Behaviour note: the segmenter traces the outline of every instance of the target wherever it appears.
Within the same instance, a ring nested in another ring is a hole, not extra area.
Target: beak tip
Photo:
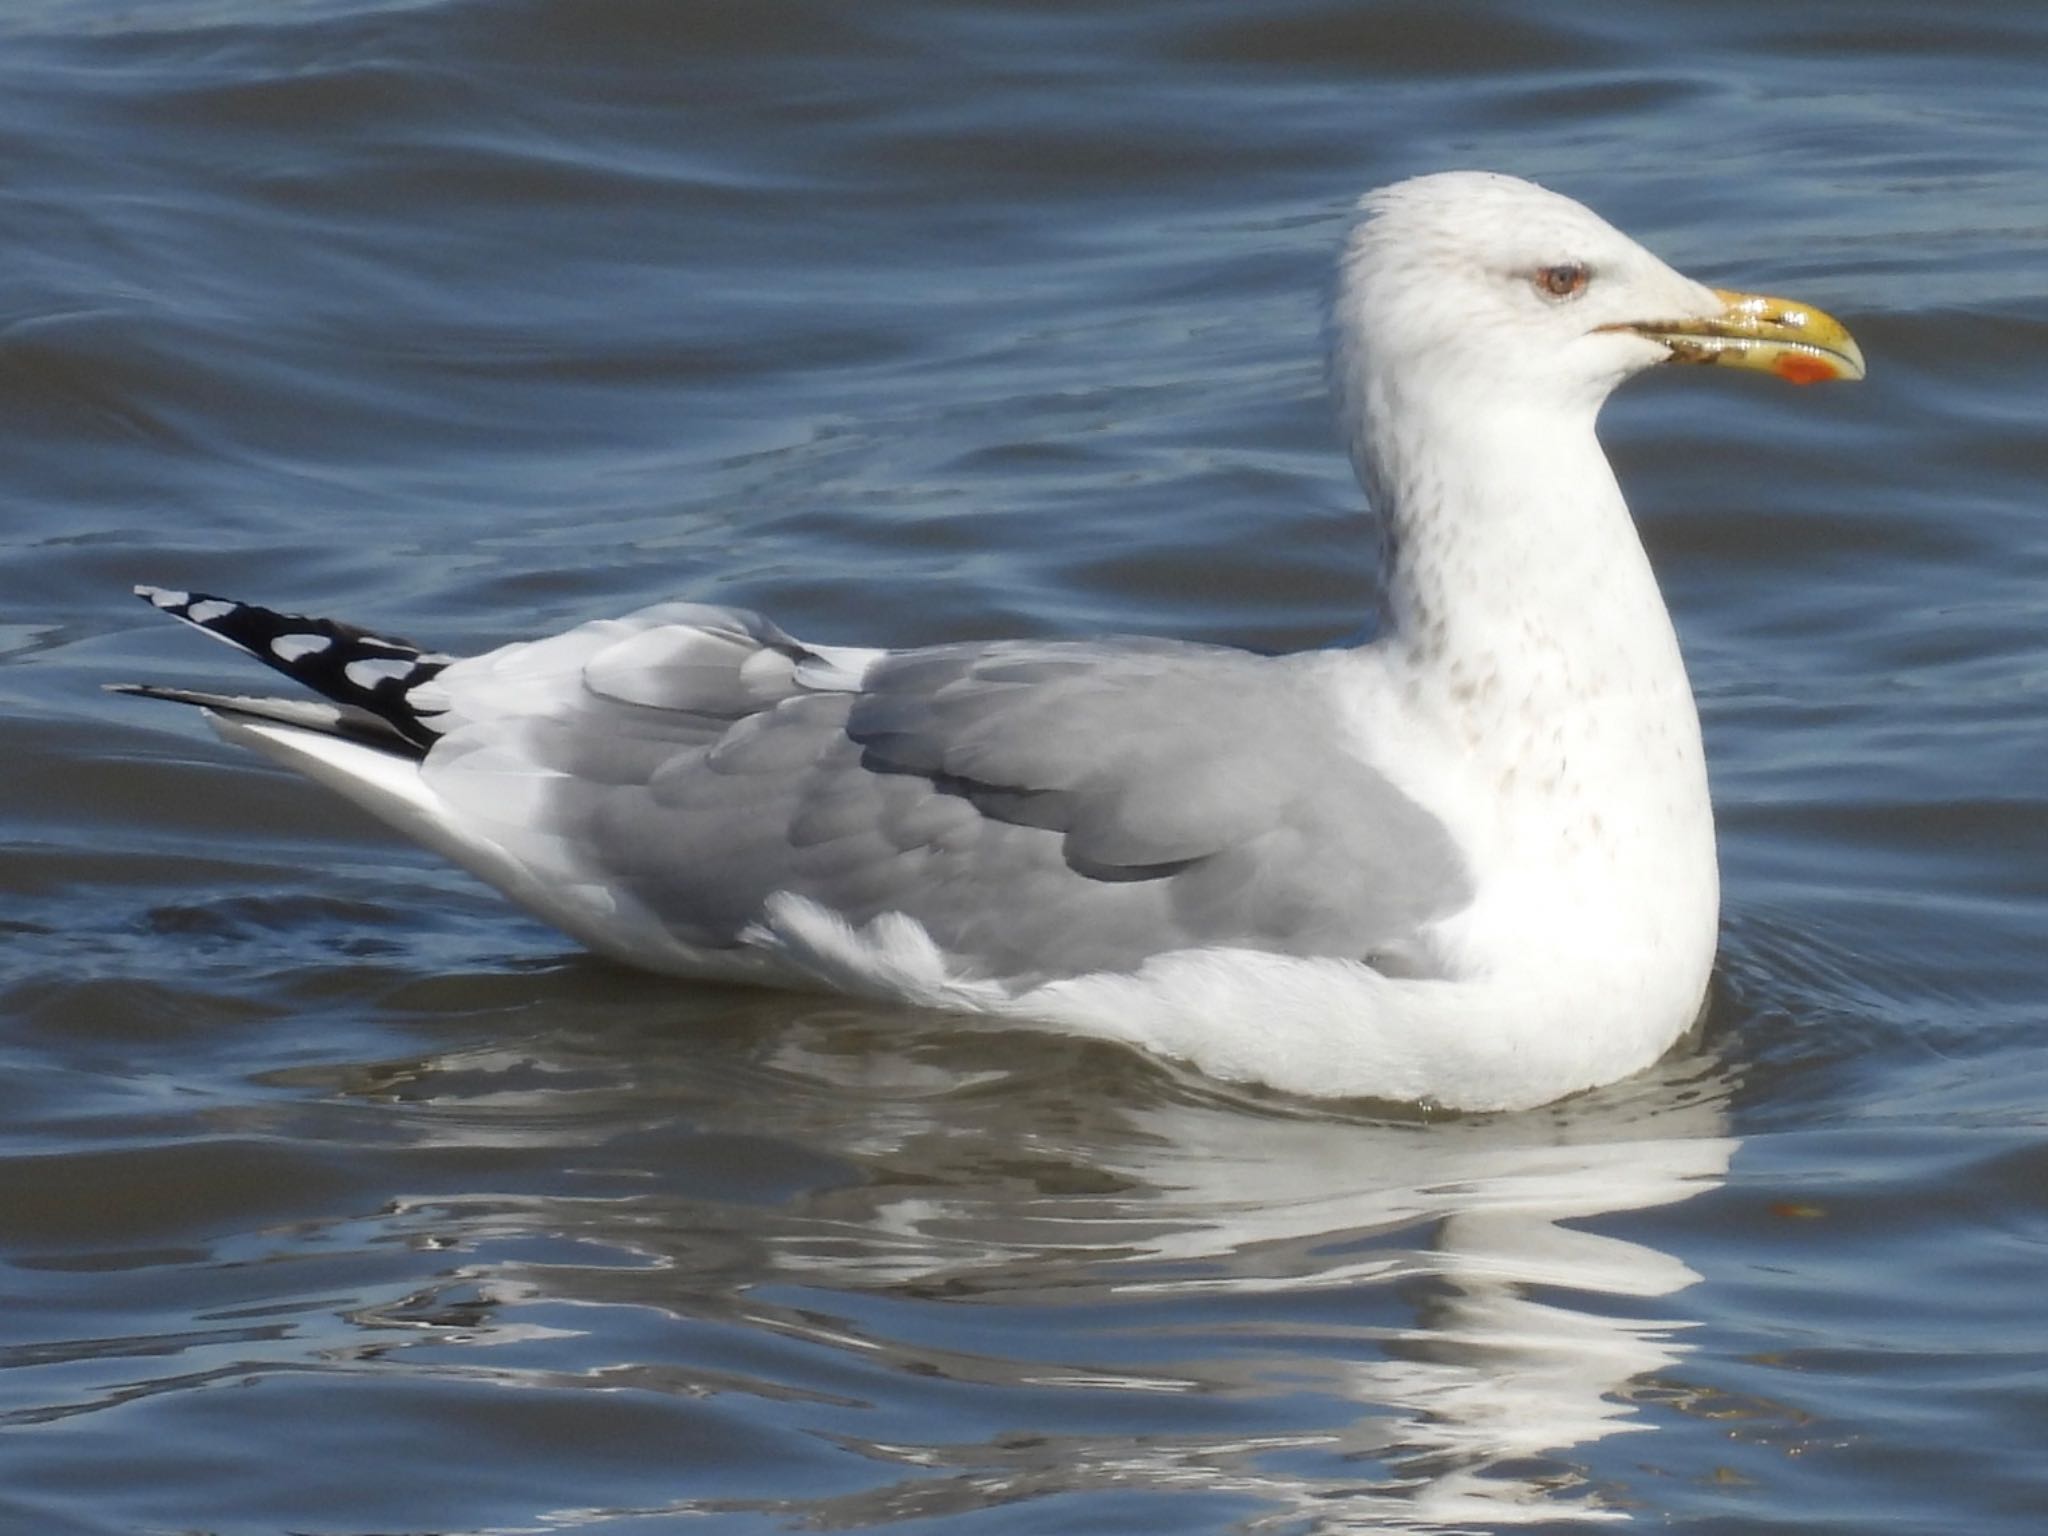
[[[1852,382],[1865,378],[1865,372],[1861,358],[1838,353],[1831,356],[1794,352],[1779,356],[1772,362],[1770,371],[1780,378],[1792,384],[1801,386],[1834,381]]]

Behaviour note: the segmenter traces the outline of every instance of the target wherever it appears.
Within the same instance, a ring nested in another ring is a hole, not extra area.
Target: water
[[[10,789],[0,805],[0,1530],[34,1532],[1470,1531],[1615,1520],[1690,1532],[2037,1532],[2048,1517],[2044,985],[2048,391],[2048,21],[2014,6],[1508,5],[711,3],[706,0],[21,0],[0,19],[0,680]],[[1848,319],[1872,360],[1867,385],[1805,392],[1696,373],[1644,381],[1614,403],[1605,431],[1666,581],[1701,697],[1723,826],[1727,931],[1704,1035],[1648,1076],[1531,1115],[1405,1120],[1223,1088],[1114,1049],[822,1002],[672,986],[598,964],[322,794],[216,745],[194,718],[96,692],[133,677],[203,686],[248,674],[125,596],[132,580],[232,591],[468,649],[677,595],[759,605],[815,639],[878,642],[1127,629],[1289,647],[1357,630],[1371,559],[1320,398],[1316,303],[1350,197],[1395,176],[1458,164],[1519,171],[1582,197],[1700,278],[1810,297]]]

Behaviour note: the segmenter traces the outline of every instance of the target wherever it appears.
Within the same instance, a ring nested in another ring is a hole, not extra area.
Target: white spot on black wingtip
[[[349,662],[344,668],[344,675],[349,683],[364,690],[370,690],[387,681],[402,681],[410,677],[415,670],[415,662],[409,657],[403,659],[395,658],[365,658]]]
[[[308,656],[319,654],[331,648],[334,642],[331,636],[312,634],[290,634],[278,636],[269,643],[269,650],[281,661],[287,663],[296,662]]]
[[[135,595],[148,601],[158,608],[168,610],[185,608],[191,601],[190,593],[138,583],[133,589]]]
[[[238,604],[220,599],[207,599],[191,603],[185,610],[184,617],[197,624],[209,624],[236,611]]]

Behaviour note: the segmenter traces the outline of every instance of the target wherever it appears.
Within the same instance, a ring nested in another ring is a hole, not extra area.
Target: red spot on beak
[[[1833,380],[1839,376],[1833,365],[1824,359],[1801,353],[1790,353],[1776,360],[1772,368],[1776,375],[1795,385],[1805,385]]]

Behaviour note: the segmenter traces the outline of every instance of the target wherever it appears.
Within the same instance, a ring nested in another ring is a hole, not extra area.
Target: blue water
[[[0,16],[0,940],[0,1530],[45,1533],[948,1531],[1467,1532],[1612,1520],[1694,1533],[2037,1533],[2048,1521],[2047,755],[2048,17],[2014,5],[1338,4],[709,3],[705,1],[25,0]],[[1229,1089],[1113,1048],[838,1003],[684,987],[609,968],[322,794],[101,683],[251,680],[126,595],[131,581],[226,591],[468,650],[678,595],[759,606],[811,639],[874,643],[1127,629],[1282,648],[1355,633],[1369,608],[1373,543],[1321,400],[1319,295],[1352,198],[1395,176],[1464,164],[1527,174],[1583,199],[1698,278],[1809,298],[1848,320],[1872,362],[1866,385],[1808,392],[1689,372],[1632,386],[1604,429],[1676,614],[1705,719],[1722,829],[1726,932],[1703,1035],[1645,1077],[1526,1116],[1401,1118]]]

